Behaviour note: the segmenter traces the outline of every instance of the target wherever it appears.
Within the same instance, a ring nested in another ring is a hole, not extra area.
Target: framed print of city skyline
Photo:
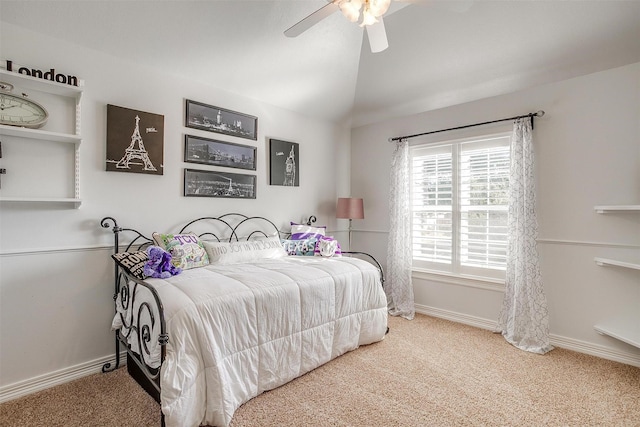
[[[187,99],[185,111],[186,111],[185,126],[192,128],[254,140],[257,140],[257,117]]]
[[[256,199],[256,175],[250,175],[225,172],[214,170],[206,170],[188,169],[184,168],[184,196],[193,197],[210,197],[233,198]]]
[[[185,162],[250,170],[256,170],[256,147],[223,141],[210,139],[192,135],[185,135],[184,160]]]

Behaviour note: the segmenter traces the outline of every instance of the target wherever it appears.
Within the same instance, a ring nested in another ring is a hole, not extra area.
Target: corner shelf
[[[594,206],[594,210],[598,213],[603,214],[613,212],[627,212],[640,211],[640,205],[601,205],[599,206]]]
[[[595,257],[594,260],[598,266],[614,266],[627,268],[632,269],[640,270],[640,263],[635,263],[629,262],[610,259]]]
[[[638,348],[640,348],[640,315],[636,314],[635,316],[627,317],[615,317],[596,324],[594,328],[598,333],[609,336]],[[601,205],[599,206],[594,206],[594,210],[600,214],[613,213],[640,212],[640,205]],[[625,268],[635,270],[640,270],[640,262],[631,262],[614,259],[595,257],[594,261],[597,265],[605,267],[610,266]]]
[[[82,141],[81,134],[81,104],[83,88],[50,81],[0,69],[0,81],[11,84],[20,90],[33,90],[57,96],[72,98],[75,102],[75,127],[72,133],[62,133],[43,130],[4,125],[0,125],[0,135],[5,136],[35,140],[42,143],[66,143],[74,145],[73,162],[73,194],[68,197],[42,197],[12,196],[0,197],[0,201],[7,202],[48,204],[53,203],[60,203],[79,208],[82,202],[80,196],[80,145]]]
[[[612,319],[609,319],[594,326],[594,329],[599,333],[605,335],[610,336],[633,346],[640,348],[640,319],[635,320],[622,318],[616,318]]]

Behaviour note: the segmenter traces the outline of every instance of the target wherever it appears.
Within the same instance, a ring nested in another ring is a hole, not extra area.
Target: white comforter
[[[235,411],[240,405],[263,392],[280,386],[346,352],[384,338],[387,324],[387,302],[380,283],[378,270],[369,263],[355,258],[287,257],[244,264],[210,266],[188,270],[167,280],[147,279],[158,290],[164,305],[167,330],[170,337],[161,371],[161,400],[167,426],[228,426]]]

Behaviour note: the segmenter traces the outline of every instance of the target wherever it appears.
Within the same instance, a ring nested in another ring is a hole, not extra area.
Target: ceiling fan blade
[[[297,23],[288,29],[284,32],[285,36],[290,37],[296,37],[330,15],[335,11],[340,10],[338,4],[332,2],[314,12]]]
[[[368,37],[371,50],[372,53],[376,53],[381,52],[388,48],[388,42],[385,28],[383,19],[380,17],[378,22],[372,25],[366,26],[367,35]]]
[[[395,0],[398,2],[409,4],[416,4],[429,5],[440,9],[445,10],[456,13],[463,13],[469,10],[477,0],[460,0],[444,1],[422,0]]]

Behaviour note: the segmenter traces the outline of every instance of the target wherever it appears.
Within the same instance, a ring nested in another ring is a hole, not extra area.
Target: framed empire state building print
[[[297,143],[273,139],[269,139],[270,149],[270,185],[287,186],[299,186],[299,154],[299,144]]]

